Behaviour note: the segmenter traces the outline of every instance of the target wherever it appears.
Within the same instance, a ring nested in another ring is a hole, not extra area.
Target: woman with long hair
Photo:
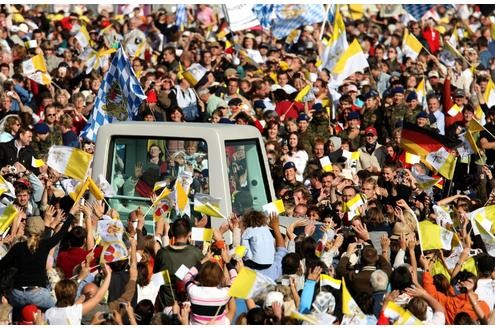
[[[21,122],[19,116],[15,115],[8,115],[5,119],[4,127],[3,132],[0,133],[0,141],[1,143],[10,141],[15,138],[16,135],[21,126]]]
[[[278,122],[274,121],[269,121],[265,127],[263,133],[263,138],[265,142],[270,141],[274,141],[280,144],[283,142],[283,138],[279,137],[280,126]]]
[[[300,141],[298,134],[294,132],[288,134],[287,141],[289,151],[285,158],[284,162],[292,161],[296,167],[296,180],[302,182],[303,180],[303,173],[306,167],[307,162],[309,157],[304,147]]]
[[[15,268],[16,272],[13,278],[13,289],[10,294],[10,304],[16,307],[21,307],[28,304],[34,304],[41,308],[48,309],[55,305],[48,288],[48,280],[46,268],[46,263],[50,250],[57,245],[68,231],[76,213],[78,213],[80,206],[76,203],[71,209],[67,218],[58,232],[48,239],[42,239],[42,236],[45,231],[45,224],[43,219],[39,216],[32,216],[27,219],[25,229],[25,235],[27,239],[14,245],[0,261],[0,272],[11,268]],[[60,208],[56,219],[60,220],[65,216]],[[45,220],[49,214],[45,212]]]

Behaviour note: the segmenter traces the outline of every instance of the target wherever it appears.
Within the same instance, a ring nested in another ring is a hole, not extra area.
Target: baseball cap
[[[365,130],[365,135],[371,134],[375,136],[377,136],[377,132],[375,128],[373,127],[367,127]]]
[[[428,118],[428,113],[424,111],[422,111],[418,113],[417,118]]]
[[[417,95],[415,91],[411,91],[413,92],[410,92],[406,98],[406,102],[409,102],[413,100],[417,100]]]
[[[439,73],[435,70],[433,70],[428,73],[428,78],[434,77],[439,78]]]
[[[295,162],[290,161],[288,162],[286,162],[283,167],[283,169],[284,171],[288,169],[292,168],[296,169],[296,167],[294,163]]]
[[[303,113],[299,114],[299,115],[297,119],[297,122],[304,121],[302,120],[309,121],[309,118],[307,114]]]
[[[358,90],[356,85],[352,84],[350,84],[347,89],[347,93],[352,92],[357,92]]]
[[[312,110],[313,108],[316,112],[323,111],[323,107],[321,103],[315,103],[314,105],[313,103]]]
[[[258,108],[265,109],[266,107],[266,106],[263,100],[256,100],[255,102],[254,100],[253,108]]]
[[[403,94],[404,92],[404,88],[401,86],[399,86],[392,89],[392,95],[394,95],[398,93],[399,93]]]
[[[465,97],[465,94],[463,90],[461,89],[457,89],[454,94],[454,97],[457,98]]]
[[[355,112],[350,112],[347,117],[347,120],[351,120],[355,119],[359,120],[360,118],[360,117],[359,113]]]
[[[50,131],[48,125],[44,123],[37,123],[33,128],[34,132],[38,134],[45,134],[49,132]]]
[[[29,305],[24,306],[21,311],[22,321],[21,323],[24,324],[34,324],[35,318],[35,316],[38,310],[39,310],[37,306],[33,304],[27,304]]]
[[[372,90],[368,92],[363,95],[361,95],[361,99],[364,101],[365,101],[370,98],[377,97],[378,95],[378,93],[374,90]]]

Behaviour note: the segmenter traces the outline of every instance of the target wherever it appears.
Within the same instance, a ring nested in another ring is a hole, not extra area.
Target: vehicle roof
[[[127,121],[125,122],[120,122],[104,125],[99,128],[97,139],[106,139],[113,135],[145,135],[162,136],[160,135],[180,136],[186,138],[190,135],[190,137],[211,136],[216,135],[221,138],[226,139],[239,139],[256,137],[260,136],[259,132],[255,127],[246,125],[224,124],[200,123],[188,123],[162,122],[145,122]]]

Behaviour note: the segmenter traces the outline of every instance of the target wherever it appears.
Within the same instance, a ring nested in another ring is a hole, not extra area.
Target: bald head
[[[85,285],[82,290],[82,294],[84,295],[86,300],[91,299],[96,293],[98,289],[98,287],[96,284],[92,283],[89,283]]]

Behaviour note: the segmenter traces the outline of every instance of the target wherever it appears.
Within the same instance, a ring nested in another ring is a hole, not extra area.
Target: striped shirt
[[[229,287],[209,287],[199,286],[193,281],[195,276],[198,274],[198,270],[196,266],[193,266],[185,277],[184,280],[191,304],[190,324],[199,324],[203,325],[207,324],[215,318],[215,324],[230,324],[230,320],[226,317],[227,311],[226,306],[230,298],[228,295]]]

